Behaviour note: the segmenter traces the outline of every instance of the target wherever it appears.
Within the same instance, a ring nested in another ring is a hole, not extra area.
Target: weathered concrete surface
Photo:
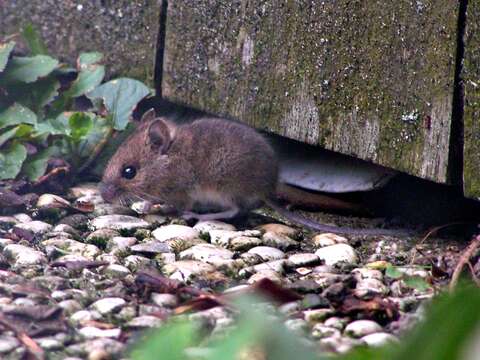
[[[314,1],[310,0],[288,1],[237,0],[226,2],[211,0],[197,0],[194,7],[188,0],[176,0],[169,3],[167,16],[163,84],[163,94],[168,98],[213,112],[238,118],[260,128],[295,139],[361,158],[440,182],[447,182],[450,126],[453,89],[458,3],[450,0],[388,1]]]
[[[465,54],[463,71],[463,75],[465,91],[465,107],[464,122],[465,126],[464,137],[464,191],[466,196],[480,199],[480,3],[477,1],[469,1],[467,11],[465,39]]]
[[[39,31],[45,40],[48,48],[54,56],[60,56],[73,64],[81,51],[99,51],[105,54],[105,60],[108,76],[129,76],[152,84],[156,42],[160,9],[159,0],[121,0],[113,1],[69,0],[65,1],[45,0],[0,0],[0,37],[21,31],[24,24],[32,23]]]

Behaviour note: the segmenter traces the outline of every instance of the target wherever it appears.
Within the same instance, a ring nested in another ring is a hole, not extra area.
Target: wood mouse
[[[345,228],[321,224],[289,211],[278,204],[275,200],[276,189],[278,184],[278,161],[274,151],[268,142],[257,131],[245,124],[220,118],[204,117],[187,124],[177,125],[163,118],[157,118],[152,108],[143,115],[141,122],[133,134],[127,138],[107,164],[100,186],[101,195],[106,201],[119,203],[126,206],[136,201],[146,201],[152,204],[165,204],[184,218],[202,220],[229,219],[246,215],[252,210],[266,204],[291,221],[317,231],[362,235],[393,235],[406,234],[403,230]]]

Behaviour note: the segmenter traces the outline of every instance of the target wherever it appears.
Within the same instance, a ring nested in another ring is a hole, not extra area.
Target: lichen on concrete
[[[463,72],[462,76],[465,89],[464,137],[464,193],[469,197],[480,199],[480,94],[480,4],[476,1],[470,1],[468,4],[465,38],[465,54]]]
[[[83,51],[99,51],[104,53],[107,66],[107,73],[108,77],[125,76],[132,77],[153,85],[153,74],[160,8],[159,1],[149,0],[92,1],[88,0],[66,1],[42,0],[20,0],[16,1],[2,1],[0,7],[0,17],[1,21],[0,38],[12,34],[19,33],[26,24],[32,24],[39,32],[53,56],[60,57],[73,65],[79,53]]]
[[[440,182],[447,181],[450,126],[453,89],[458,3],[447,0],[401,1],[397,2],[346,0],[332,2],[309,0],[281,2],[236,0],[228,2],[209,0],[196,1],[195,6],[185,0],[169,2],[166,31],[166,49],[164,63],[163,92],[167,97],[214,113],[236,117],[258,128],[361,158]]]

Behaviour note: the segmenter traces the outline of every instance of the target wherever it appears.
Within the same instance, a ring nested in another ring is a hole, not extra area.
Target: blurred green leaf
[[[55,135],[65,135],[70,136],[70,128],[68,124],[68,119],[71,113],[63,112],[54,118],[49,118],[42,122],[37,124],[35,127],[35,129],[38,135],[46,134]]]
[[[34,181],[44,175],[48,164],[48,160],[55,151],[55,147],[49,147],[28,158],[23,164],[22,172],[26,175],[29,180]]]
[[[419,291],[423,292],[431,288],[431,285],[427,282],[422,277],[418,276],[406,276],[403,280],[406,285],[411,288],[413,288]]]
[[[398,279],[403,277],[404,275],[397,267],[390,265],[386,267],[385,275],[393,279]]]
[[[17,125],[22,123],[26,123],[34,125],[37,123],[37,116],[29,109],[18,103],[15,103],[0,113],[0,129],[13,125]]]
[[[78,75],[77,79],[73,82],[69,89],[64,93],[65,96],[70,97],[77,97],[85,94],[93,90],[101,83],[103,79],[105,74],[105,70],[104,66],[100,65],[90,65],[90,67],[81,71]]]
[[[36,81],[39,77],[44,77],[51,73],[59,64],[58,60],[57,60],[45,55],[37,55],[32,57],[13,57],[11,60],[0,78],[0,83],[22,82],[29,83]]]
[[[85,53],[81,53],[77,61],[77,66],[80,70],[88,68],[89,65],[95,64],[99,62],[103,59],[103,54],[99,52],[89,52]]]
[[[28,108],[37,113],[41,112],[43,107],[51,102],[59,93],[60,83],[54,76],[48,76],[31,83],[16,83],[9,86],[9,96]]]
[[[185,353],[185,349],[194,345],[196,337],[195,334],[196,327],[190,322],[178,322],[162,326],[162,327],[148,336],[137,344],[131,354],[131,359],[136,360],[161,359],[170,360],[174,360],[188,359]]]
[[[117,130],[124,130],[128,123],[129,117],[139,101],[150,94],[150,89],[141,82],[133,79],[123,78],[112,80],[98,87],[94,90],[87,94],[87,96],[94,104],[98,104],[98,100],[101,100],[103,104],[112,115],[113,127]]]
[[[15,42],[12,41],[6,44],[0,43],[0,73],[1,71],[2,73],[6,66],[11,52],[15,46]]]
[[[33,55],[47,55],[48,51],[45,44],[38,34],[35,28],[31,24],[27,24],[24,28],[22,32],[22,36],[25,42]]]
[[[17,143],[13,143],[6,149],[0,150],[0,180],[9,179],[15,178],[20,171],[23,163],[27,156],[27,152],[25,147],[21,144]]]
[[[93,126],[93,121],[92,117],[95,115],[86,113],[79,112],[75,112],[69,117],[68,122],[70,129],[70,135],[74,141],[79,141],[89,133]]]

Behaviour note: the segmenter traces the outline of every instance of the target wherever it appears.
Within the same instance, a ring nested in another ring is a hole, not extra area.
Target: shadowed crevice
[[[156,51],[154,69],[154,84],[156,92],[157,97],[162,97],[162,89],[163,67],[164,53],[165,47],[166,25],[167,20],[168,0],[162,0],[160,6],[159,27],[158,31]]]

